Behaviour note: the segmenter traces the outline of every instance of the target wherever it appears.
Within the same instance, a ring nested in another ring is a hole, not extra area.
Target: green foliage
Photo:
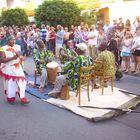
[[[28,17],[25,11],[23,10],[25,9],[16,8],[15,9],[11,9],[3,10],[1,14],[0,21],[0,25],[4,25],[9,26],[13,25],[22,26],[28,24]]]
[[[80,12],[81,12],[77,4],[72,1],[55,0],[50,0],[52,1],[44,1],[43,4],[38,7],[39,8],[35,10],[35,18],[38,24],[44,23],[46,24],[55,26],[59,24],[63,26],[78,25],[80,22]]]
[[[89,25],[94,24],[95,24],[97,20],[100,15],[100,13],[94,9],[89,9],[81,15],[81,20],[85,23]]]

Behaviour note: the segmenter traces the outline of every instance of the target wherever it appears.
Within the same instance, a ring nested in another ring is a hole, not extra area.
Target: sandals
[[[137,70],[133,70],[132,72],[131,70],[131,73],[135,73],[136,71]]]
[[[137,71],[132,74],[136,75],[140,74],[140,72],[138,71]]]
[[[130,71],[128,70],[126,70],[123,72],[127,73]]]
[[[121,71],[124,72],[127,70],[125,69],[123,70]]]

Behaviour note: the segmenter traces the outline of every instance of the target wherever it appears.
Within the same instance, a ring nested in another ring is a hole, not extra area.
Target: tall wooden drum
[[[57,75],[58,69],[59,64],[56,62],[49,62],[46,67],[47,67],[47,81],[52,84],[55,84],[56,79]]]

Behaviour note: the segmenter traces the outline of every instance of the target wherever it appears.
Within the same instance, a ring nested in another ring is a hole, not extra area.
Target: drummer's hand
[[[53,61],[50,59],[48,59],[48,63],[51,62]]]
[[[72,57],[71,60],[75,60],[76,57]]]
[[[74,60],[74,57],[70,56],[69,57],[68,56],[69,60]]]

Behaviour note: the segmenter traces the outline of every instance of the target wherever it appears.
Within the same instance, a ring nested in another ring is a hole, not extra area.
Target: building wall
[[[109,9],[110,8],[106,7],[99,10],[99,12],[100,12],[102,16],[104,21],[106,21],[110,20],[110,16]]]
[[[0,0],[0,8],[4,8],[7,7],[7,1],[5,0]]]
[[[34,9],[38,7],[37,6],[41,4],[44,0],[0,0],[0,8],[16,8],[17,7],[24,8],[26,11],[28,16],[33,16],[34,14]],[[2,9],[0,9],[1,12]]]
[[[7,7],[9,8],[13,6],[14,4],[14,0],[7,0]]]
[[[140,1],[136,0],[130,0],[132,1],[128,0],[126,3],[126,0],[125,1],[124,3],[124,1],[115,3],[109,6],[109,13],[111,21],[114,19],[119,19],[117,18],[123,17],[124,20],[129,19],[132,21],[134,21],[134,20],[136,16],[140,16],[140,9],[139,11],[140,7]]]
[[[113,19],[117,19],[121,17],[124,19],[124,22],[126,19],[130,19],[131,21],[135,21],[134,20],[136,16],[140,16],[140,0],[99,0],[100,4],[99,8],[98,6],[100,12],[103,16],[104,17],[104,21],[109,20],[110,20],[112,23]]]

